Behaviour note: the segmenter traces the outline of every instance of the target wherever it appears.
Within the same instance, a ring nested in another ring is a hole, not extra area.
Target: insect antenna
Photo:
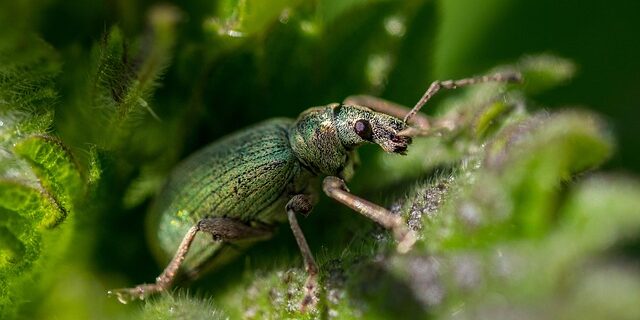
[[[498,73],[491,75],[487,75],[467,78],[456,80],[435,81],[431,84],[423,95],[413,108],[407,113],[403,120],[405,124],[414,117],[419,110],[441,89],[454,89],[470,85],[489,82],[522,82],[522,75],[518,72],[506,72],[502,73]]]

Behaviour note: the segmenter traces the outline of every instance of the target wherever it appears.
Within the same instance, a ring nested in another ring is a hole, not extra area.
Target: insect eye
[[[363,139],[368,141],[372,141],[373,137],[373,134],[372,129],[370,123],[366,120],[362,119],[355,121],[354,129],[357,135],[361,137]]]

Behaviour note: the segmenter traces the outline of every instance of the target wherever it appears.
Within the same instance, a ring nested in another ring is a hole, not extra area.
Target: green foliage
[[[616,51],[616,43],[589,48],[580,47],[580,31],[557,37],[557,50],[568,58],[536,53],[554,51],[549,45],[525,46],[524,41],[539,44],[551,34],[540,21],[526,22],[525,16],[549,12],[538,2],[487,1],[480,8],[472,0],[440,1],[299,0],[259,1],[254,0],[192,1],[171,5],[119,0],[101,4],[54,1],[6,1],[0,4],[0,318],[110,319],[114,318],[179,319],[208,318],[450,318],[639,318],[640,280],[637,273],[640,184],[632,178],[595,172],[611,158],[633,170],[633,135],[623,123],[639,114],[618,115],[636,97],[630,71],[620,71],[621,80],[603,66],[602,57],[617,52],[622,58],[608,63],[633,71],[632,47]],[[350,189],[401,214],[421,238],[409,255],[397,255],[389,233],[331,201],[323,200],[308,219],[299,219],[322,271],[318,306],[302,315],[298,308],[305,276],[297,246],[285,225],[270,242],[259,243],[242,257],[191,285],[194,293],[177,290],[127,307],[106,296],[106,290],[151,281],[159,274],[143,232],[146,211],[171,168],[188,154],[223,135],[273,116],[295,116],[307,107],[339,101],[352,94],[369,93],[407,105],[414,104],[431,80],[516,69],[526,78],[524,84],[486,84],[439,95],[424,109],[437,120],[456,124],[453,130],[415,139],[407,156],[389,155],[368,147],[361,150],[362,163]],[[554,108],[577,103],[594,104],[612,119],[582,108]],[[558,21],[571,21],[574,8],[557,7]],[[535,29],[525,37],[508,35],[528,23]],[[616,150],[609,119],[623,136]],[[573,29],[568,22],[553,35]],[[625,25],[616,14],[611,25]],[[596,1],[585,1],[584,8],[593,8]]]
[[[53,120],[52,105],[57,97],[52,83],[61,66],[53,49],[41,40],[29,34],[22,39],[14,35],[1,38],[0,52],[3,62],[0,67],[0,168],[0,226],[2,237],[0,249],[0,315],[10,315],[16,311],[15,306],[26,298],[17,294],[19,288],[35,285],[34,279],[42,271],[42,267],[34,267],[35,262],[45,257],[54,258],[68,243],[69,227],[60,225],[74,209],[73,203],[82,192],[82,183],[79,169],[69,150],[56,138],[48,133]]]
[[[18,311],[30,291],[40,291],[50,283],[52,274],[43,274],[46,268],[57,267],[69,250],[74,231],[73,217],[78,213],[77,207],[87,208],[93,195],[87,187],[98,183],[100,172],[96,150],[92,151],[82,168],[66,144],[50,132],[54,121],[53,107],[58,97],[53,81],[61,69],[58,54],[46,43],[29,32],[25,38],[18,33],[4,33],[0,40],[0,56],[3,62],[0,66],[0,137],[2,162],[0,166],[0,221],[3,232],[0,255],[0,315],[8,317]],[[81,124],[84,128],[108,139],[101,139],[100,149],[105,150],[117,148],[121,141],[129,132],[135,115],[150,109],[146,101],[156,86],[156,81],[166,67],[173,42],[171,31],[176,18],[172,8],[159,7],[149,16],[153,32],[147,44],[136,47],[140,53],[134,66],[127,63],[128,55],[122,33],[115,27],[98,48],[92,62],[96,67],[89,85],[94,87],[86,93],[92,99],[86,114],[96,119],[96,109],[104,112],[100,120],[89,125]],[[84,142],[96,143],[89,139]]]
[[[216,309],[212,299],[200,299],[192,297],[187,294],[178,293],[176,294],[167,294],[147,302],[138,316],[139,319],[159,320],[164,319],[210,319],[214,320],[221,319],[229,319],[223,312]]]
[[[82,98],[81,110],[86,118],[99,117],[101,121],[94,123],[98,126],[89,126],[82,128],[94,139],[93,143],[98,143],[108,149],[122,148],[123,142],[143,112],[147,112],[160,121],[149,105],[148,101],[152,93],[157,86],[157,81],[168,65],[174,41],[174,25],[178,18],[178,13],[172,7],[159,7],[150,12],[149,22],[151,30],[133,46],[128,42],[118,27],[113,27],[100,44],[94,48],[91,61],[91,73],[86,82],[87,90],[78,94],[89,94]]]

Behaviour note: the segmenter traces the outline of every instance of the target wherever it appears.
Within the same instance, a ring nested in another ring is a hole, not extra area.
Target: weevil
[[[149,229],[159,255],[172,259],[154,283],[110,291],[120,302],[125,303],[136,298],[141,299],[170,288],[180,271],[194,280],[214,264],[232,256],[238,247],[269,238],[276,224],[288,221],[301,252],[307,276],[301,310],[316,303],[315,293],[319,270],[295,215],[308,215],[316,202],[318,193],[314,189],[315,182],[323,177],[322,189],[327,196],[345,205],[390,230],[397,243],[397,252],[407,253],[416,240],[416,235],[407,226],[403,219],[384,208],[350,193],[345,183],[352,177],[357,159],[356,148],[365,143],[376,143],[387,153],[405,154],[413,137],[428,134],[451,124],[431,124],[428,118],[418,112],[427,101],[441,89],[451,89],[483,82],[514,82],[522,80],[518,73],[499,73],[493,75],[433,82],[412,109],[370,96],[351,96],[343,102],[307,109],[295,120],[283,118],[271,119],[222,138],[191,155],[174,169],[152,207]]]

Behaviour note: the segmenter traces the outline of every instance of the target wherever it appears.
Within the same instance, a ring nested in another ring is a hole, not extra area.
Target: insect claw
[[[315,307],[317,301],[315,291],[317,287],[317,282],[315,277],[311,277],[307,279],[307,281],[304,286],[305,294],[300,304],[300,312],[304,313],[307,312],[307,308],[311,308]]]
[[[151,289],[154,285],[150,285],[144,284],[146,285],[141,285],[134,288],[126,288],[111,290],[108,291],[107,294],[109,297],[115,297],[120,303],[125,304],[132,301],[137,299],[144,300],[146,296],[147,296],[155,291],[146,289]]]
[[[306,313],[308,309],[309,308],[313,308],[315,305],[315,299],[312,295],[308,294],[306,294],[303,299],[300,306],[300,312],[302,313]]]
[[[120,303],[125,304],[126,304],[131,301],[134,300],[130,292],[127,292],[127,289],[118,289],[116,290],[109,290],[106,294],[110,297],[115,297]]]

